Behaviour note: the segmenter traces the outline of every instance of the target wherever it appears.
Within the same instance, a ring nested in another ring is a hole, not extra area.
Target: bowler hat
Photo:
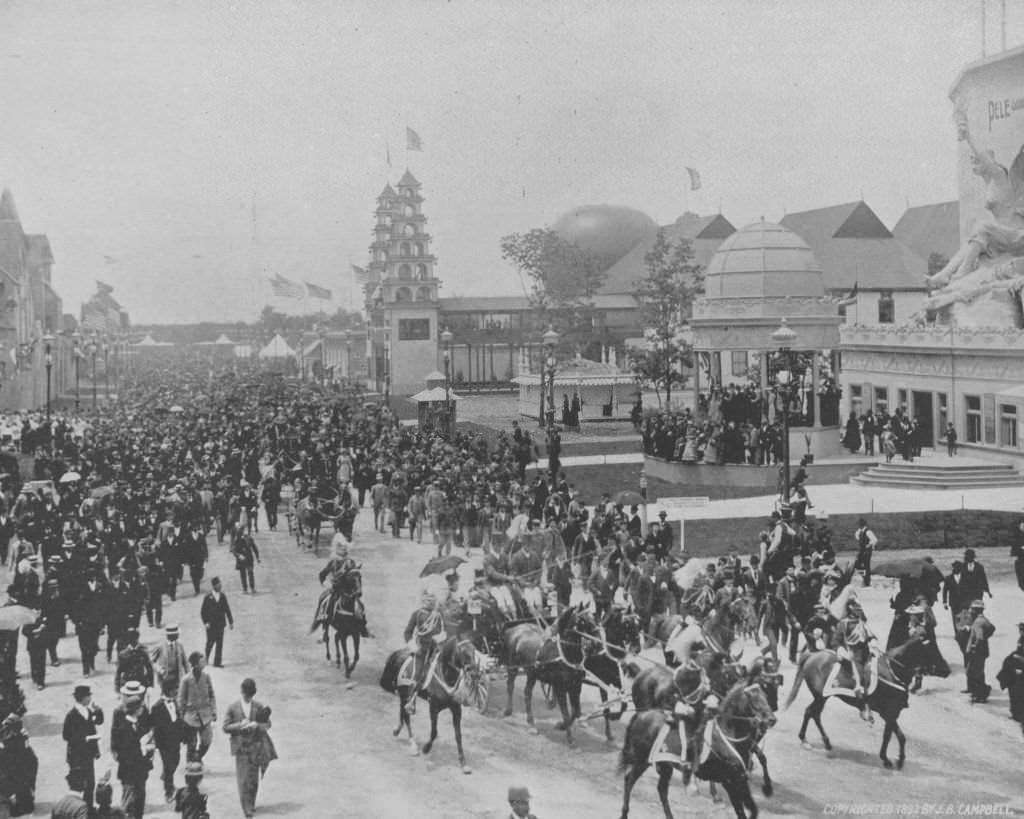
[[[179,627],[176,625],[168,625],[165,630],[166,636],[170,637],[179,635]]]
[[[78,682],[73,689],[73,695],[76,699],[80,699],[81,697],[91,695],[91,686],[86,682]]]
[[[508,802],[523,801],[527,801],[531,799],[531,795],[527,787],[523,786],[511,786],[508,790]]]
[[[969,608],[973,609],[984,610],[985,606],[983,601],[980,599],[972,601]]]
[[[257,689],[255,682],[252,678],[245,678],[241,684],[241,689],[248,693],[255,693]]]
[[[184,774],[186,778],[202,778],[204,774],[204,768],[202,763],[198,761],[191,761],[193,762],[188,762],[185,768]]]

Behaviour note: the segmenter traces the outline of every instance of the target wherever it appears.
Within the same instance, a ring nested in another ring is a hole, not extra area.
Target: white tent
[[[275,334],[272,340],[259,351],[259,359],[267,359],[295,357],[296,353],[287,343],[280,334]]]
[[[147,334],[142,340],[133,345],[136,347],[163,347],[174,346],[174,344],[170,342],[158,342],[153,339],[152,336]]]

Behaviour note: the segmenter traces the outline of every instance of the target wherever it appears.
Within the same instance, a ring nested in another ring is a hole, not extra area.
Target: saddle
[[[830,672],[822,691],[822,697],[840,696],[856,697],[854,690],[857,684],[851,667],[840,659],[835,651],[829,650],[829,653],[836,657],[836,662]],[[863,677],[861,683],[866,696],[870,696],[876,689],[878,681],[878,654],[872,653],[869,658],[868,662],[864,667]]]

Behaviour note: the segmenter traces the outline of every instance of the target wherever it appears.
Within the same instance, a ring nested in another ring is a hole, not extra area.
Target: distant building
[[[807,242],[822,268],[826,294],[838,299],[851,298],[853,303],[845,306],[846,323],[871,325],[902,324],[920,310],[926,291],[923,279],[928,270],[927,259],[896,237],[863,200],[834,206],[789,214],[779,222]]]

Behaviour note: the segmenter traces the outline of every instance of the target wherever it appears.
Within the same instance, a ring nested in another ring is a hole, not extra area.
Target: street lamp
[[[445,384],[445,390],[446,434],[451,435],[453,431],[450,384],[451,385],[450,373],[451,365],[451,344],[453,339],[453,335],[447,327],[441,334],[441,340],[443,345]]]
[[[788,504],[790,487],[790,462],[789,409],[795,383],[792,370],[792,349],[799,335],[789,327],[786,319],[782,318],[779,327],[771,334],[772,342],[777,346],[782,367],[776,373],[775,394],[782,399],[783,422],[783,482],[782,501]]]
[[[48,332],[42,337],[45,344],[44,363],[46,371],[46,414],[48,427],[50,427],[51,415],[51,386],[53,362],[52,347],[54,336]],[[50,431],[52,443],[52,427]]]
[[[95,335],[91,335],[86,345],[87,351],[91,358],[91,373],[93,400],[93,407],[94,413],[97,409],[98,401],[96,375],[96,362],[99,349],[98,341]]]
[[[345,378],[348,386],[351,384],[351,333],[349,329],[344,329],[344,335],[346,351],[346,361]]]
[[[75,407],[76,411],[80,409],[80,358],[82,354],[81,349],[81,333],[76,329],[72,335],[73,342],[73,352],[75,367]]]
[[[544,364],[546,370],[548,382],[547,405],[547,411],[541,415],[541,426],[545,426],[545,415],[548,428],[554,427],[555,406],[554,399],[554,388],[555,370],[557,362],[555,355],[555,351],[560,337],[551,325],[548,330],[542,336],[544,347],[546,351],[546,358]],[[541,390],[541,405],[543,411],[544,397],[543,369],[542,369]]]
[[[107,335],[102,342],[102,349],[104,360],[105,395],[105,399],[109,403],[110,398],[109,367],[109,356],[110,346]]]
[[[390,330],[385,328],[384,335],[385,369],[385,406],[390,407],[391,371],[391,359],[390,336]]]

